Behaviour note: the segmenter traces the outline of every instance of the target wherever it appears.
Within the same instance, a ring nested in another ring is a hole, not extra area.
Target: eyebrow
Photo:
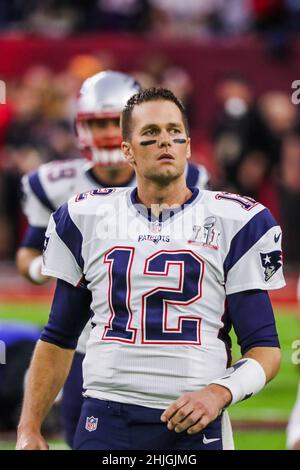
[[[140,131],[141,133],[146,130],[153,128],[159,129],[161,126],[155,123],[150,123],[143,126]],[[185,126],[181,123],[180,123],[171,122],[167,124],[167,127],[177,127],[181,128]]]

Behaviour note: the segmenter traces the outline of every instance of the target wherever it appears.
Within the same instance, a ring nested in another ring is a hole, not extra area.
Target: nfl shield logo
[[[160,233],[162,228],[162,223],[158,221],[155,221],[150,223],[150,228],[151,232],[156,233]]]
[[[98,422],[98,418],[94,418],[92,415],[91,417],[87,417],[86,420],[85,429],[90,432],[95,431],[97,428]]]

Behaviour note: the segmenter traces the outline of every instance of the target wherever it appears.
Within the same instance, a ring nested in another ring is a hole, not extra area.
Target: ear
[[[128,142],[123,141],[121,145],[122,150],[125,158],[130,165],[133,166],[135,165],[135,161],[132,150],[131,144]]]
[[[187,140],[187,159],[190,159],[191,157],[191,141],[190,136]]]

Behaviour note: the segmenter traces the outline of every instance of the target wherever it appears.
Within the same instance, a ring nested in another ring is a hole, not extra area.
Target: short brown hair
[[[185,109],[182,103],[170,90],[162,88],[157,88],[153,87],[148,89],[143,90],[138,93],[134,95],[128,100],[124,109],[121,116],[121,127],[123,139],[126,141],[129,141],[131,137],[131,128],[132,114],[134,107],[146,102],[162,100],[169,101],[173,102],[179,109],[181,113],[187,135],[189,135],[189,128]]]

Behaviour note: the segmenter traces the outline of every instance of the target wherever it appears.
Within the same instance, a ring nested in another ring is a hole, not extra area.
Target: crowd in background
[[[9,30],[13,33],[37,34],[49,37],[64,37],[72,33],[98,31],[118,31],[127,32],[158,33],[167,37],[188,35],[194,37],[229,36],[248,33],[252,31],[272,34],[275,42],[281,41],[284,35],[300,29],[300,5],[298,0],[146,0],[66,0],[29,0],[25,2],[21,0],[1,0],[0,28]]]
[[[171,63],[162,56],[153,56],[138,70],[127,70],[139,80],[143,87],[158,86],[169,88],[186,104],[193,139],[193,159],[206,165],[211,174],[211,189],[231,191],[254,197],[269,207],[284,228],[284,246],[287,267],[297,272],[300,264],[299,235],[300,169],[300,125],[298,109],[287,94],[272,90],[258,97],[250,81],[236,70],[230,71],[220,79],[213,93],[218,106],[209,132],[203,130],[195,118],[194,81],[185,69]],[[78,0],[1,0],[0,13],[0,31],[9,36],[40,36],[56,38],[87,32],[135,32],[141,34],[154,34],[162,38],[190,37],[204,39],[264,35],[264,42],[274,53],[286,57],[291,36],[300,31],[300,0],[87,0],[83,2]],[[104,69],[119,69],[112,56],[79,55],[72,58],[63,72],[55,73],[44,65],[29,68],[23,76],[7,82],[7,105],[0,105],[0,259],[13,259],[26,225],[21,209],[20,179],[22,175],[47,161],[80,157],[74,133],[74,98],[82,82],[86,77]]]
[[[220,78],[214,91],[218,105],[208,133],[203,133],[194,119],[193,98],[194,85],[192,79],[182,67],[169,65],[161,59],[148,62],[144,70],[130,71],[144,87],[159,86],[170,88],[185,103],[190,121],[193,146],[193,159],[207,166],[211,174],[211,189],[235,192],[253,197],[268,206],[284,228],[284,244],[286,264],[292,271],[297,272],[300,261],[299,238],[300,168],[300,130],[299,111],[288,95],[278,91],[269,91],[256,99],[252,84],[235,70]],[[9,81],[7,105],[0,106],[0,259],[13,259],[26,225],[21,209],[21,197],[20,180],[22,175],[37,168],[40,164],[53,160],[80,157],[74,132],[74,100],[81,83],[86,77],[102,69],[115,68],[111,58],[99,61],[96,56],[81,55],[73,57],[64,71],[56,74],[43,65],[30,68],[20,79]]]

